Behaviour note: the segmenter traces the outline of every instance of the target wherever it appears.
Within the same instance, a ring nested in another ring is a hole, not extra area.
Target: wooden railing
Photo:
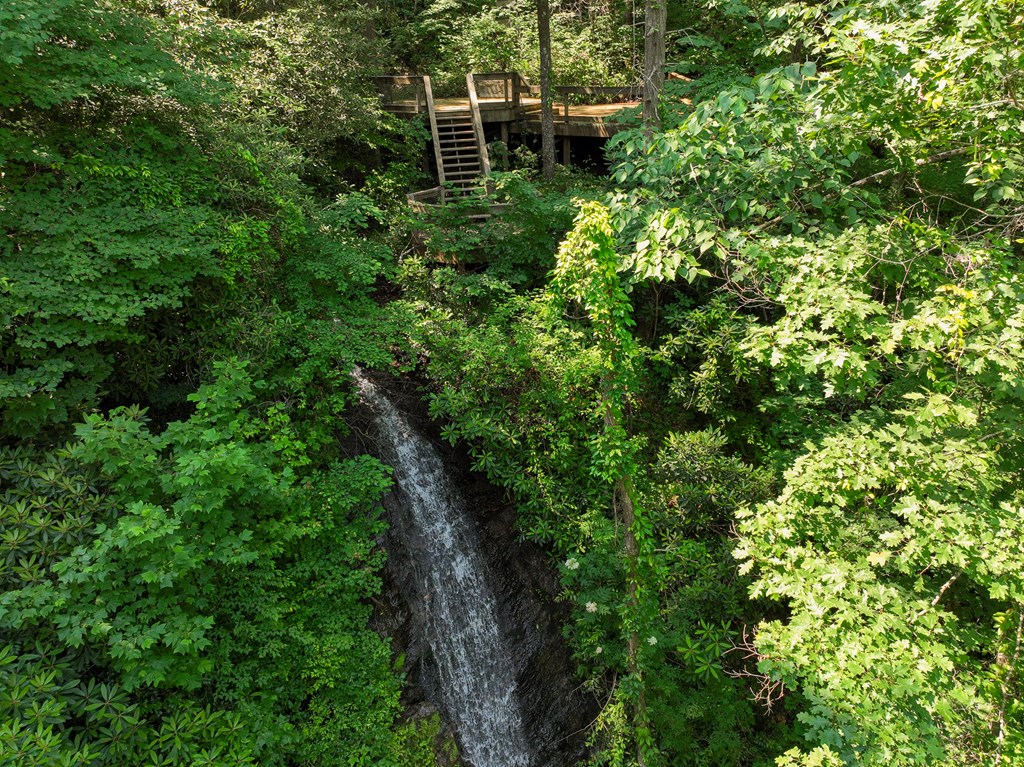
[[[487,99],[501,99],[504,106],[515,109],[519,108],[522,95],[531,95],[531,87],[528,81],[517,72],[492,72],[488,73],[472,73],[479,97]]]
[[[466,77],[471,116],[479,155],[482,175],[486,178],[490,173],[490,166],[486,140],[479,105],[477,85],[477,77],[470,72]]]
[[[426,104],[425,81],[423,76],[379,76],[372,78],[384,105],[413,101],[413,111],[417,114],[426,111]]]
[[[516,72],[500,72],[472,73],[479,99],[487,99],[491,107],[495,100],[500,100],[502,106],[519,111],[523,97],[539,97],[541,89]],[[600,104],[624,100],[639,100],[641,93],[637,86],[555,86],[553,90],[555,97],[557,117],[568,119],[571,105],[580,102],[581,97],[602,97]],[[373,79],[384,104],[412,104],[412,112],[419,113],[427,111],[424,76],[380,76]]]
[[[640,89],[634,86],[555,86],[553,90],[558,96],[559,105],[562,119],[568,122],[570,114],[570,105],[574,101],[573,97],[582,96],[596,96],[611,97],[606,100],[602,99],[599,103],[612,103],[623,100],[629,101],[636,100],[641,93]],[[559,115],[555,114],[557,121]]]
[[[481,210],[473,213],[467,213],[466,218],[471,221],[481,221],[504,211],[508,208],[508,203],[493,202],[494,190],[493,185],[489,183],[476,196],[467,198],[467,196],[445,186],[439,186],[424,190],[408,193],[407,197],[410,208],[414,213],[428,215],[451,200],[458,202],[481,206]]]

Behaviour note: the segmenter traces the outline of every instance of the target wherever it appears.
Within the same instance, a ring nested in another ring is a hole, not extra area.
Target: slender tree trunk
[[[644,694],[642,672],[639,662],[640,640],[636,619],[640,612],[639,589],[639,547],[635,531],[636,513],[633,501],[632,484],[629,476],[621,476],[614,482],[613,503],[616,515],[622,522],[624,530],[623,554],[626,561],[626,577],[627,581],[626,602],[627,613],[632,616],[632,623],[627,636],[627,670],[640,684],[633,714],[635,726],[647,726],[646,698]],[[612,403],[606,398],[604,420],[606,431],[617,431],[617,417]],[[636,756],[639,767],[646,767],[644,752],[638,742]]]
[[[643,80],[643,121],[648,137],[661,127],[658,107],[658,102],[664,79],[665,55],[665,30],[667,22],[666,0],[646,0],[645,5],[644,69]]]
[[[377,8],[377,0],[365,0],[364,11],[365,15],[364,28],[364,34],[367,40],[373,42],[377,40],[376,20]]]
[[[555,169],[555,142],[551,78],[552,62],[551,57],[550,14],[549,0],[537,0],[538,29],[540,54],[541,125],[542,147],[542,163],[543,175],[546,180],[553,180]]]

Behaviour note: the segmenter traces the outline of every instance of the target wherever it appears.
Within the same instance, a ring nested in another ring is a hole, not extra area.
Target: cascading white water
[[[413,530],[407,539],[418,541],[416,558],[423,561],[428,640],[437,665],[444,701],[457,729],[465,759],[475,767],[529,767],[530,753],[516,697],[516,685],[497,619],[497,608],[484,574],[485,564],[469,534],[461,497],[448,478],[438,452],[411,425],[378,388],[358,370],[353,375],[367,405],[373,410],[380,434],[382,458],[393,466],[395,480],[411,506]]]

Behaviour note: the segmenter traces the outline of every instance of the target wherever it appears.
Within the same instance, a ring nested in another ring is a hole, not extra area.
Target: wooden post
[[[568,167],[571,165],[570,144],[570,137],[566,134],[563,138],[563,163],[562,161],[563,166]]]
[[[488,176],[490,173],[490,168],[489,159],[479,106],[474,77],[472,73],[466,75],[473,127],[479,150],[482,176]]]

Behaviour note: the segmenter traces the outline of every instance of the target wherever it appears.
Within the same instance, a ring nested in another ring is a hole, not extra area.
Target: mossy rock
[[[453,767],[459,764],[458,748],[454,738],[444,727],[439,715],[436,712],[425,718],[410,720],[396,726],[395,747],[396,751],[394,764],[398,767]]]

